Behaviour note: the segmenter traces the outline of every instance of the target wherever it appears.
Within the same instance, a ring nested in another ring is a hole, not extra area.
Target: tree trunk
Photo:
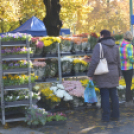
[[[44,19],[43,20],[44,23],[47,31],[47,34],[50,36],[59,36],[61,27],[62,27],[62,21],[60,19],[59,14],[61,7],[60,3],[59,5],[59,0],[44,0],[44,2],[46,9],[46,15]]]

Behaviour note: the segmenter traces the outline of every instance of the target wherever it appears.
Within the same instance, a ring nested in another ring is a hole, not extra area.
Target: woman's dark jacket
[[[98,88],[110,88],[117,87],[119,83],[119,77],[121,74],[121,68],[120,59],[119,50],[117,45],[115,45],[115,42],[113,38],[111,37],[107,38],[103,38],[98,41],[101,42],[103,50],[104,56],[106,59],[108,63],[108,65],[109,73],[101,75],[94,75],[94,73],[98,63],[99,63],[100,57],[100,49],[99,42],[94,48],[92,58],[88,72],[88,77],[93,77],[93,79],[96,83],[94,84],[96,84]]]

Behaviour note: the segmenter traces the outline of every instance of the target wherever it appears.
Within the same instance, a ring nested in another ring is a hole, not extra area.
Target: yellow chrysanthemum
[[[74,65],[75,64],[80,63],[78,64],[82,64],[86,66],[89,64],[87,62],[81,59],[77,59],[77,58],[73,60]]]
[[[5,76],[1,77],[4,79],[7,79],[7,77]]]
[[[44,46],[47,46],[45,47],[52,45],[52,44],[57,42],[60,43],[61,41],[62,40],[58,37],[52,37],[46,36],[48,37],[44,37],[40,39],[44,44]]]
[[[36,78],[37,80],[39,76],[35,76]]]
[[[95,86],[95,91],[98,92],[100,92],[100,89],[96,87]]]

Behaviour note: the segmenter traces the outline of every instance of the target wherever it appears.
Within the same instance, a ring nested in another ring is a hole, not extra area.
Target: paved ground
[[[1,125],[0,130],[0,134],[134,134],[134,108],[129,108],[121,107],[120,110],[121,114],[121,118],[120,121],[116,122],[112,121],[108,123],[102,123],[101,120],[101,110],[99,109],[89,109],[70,111],[67,115],[68,119],[66,123],[61,124],[53,126],[47,126],[35,128],[30,129],[23,123],[11,123],[7,125],[9,126],[5,126],[5,130]]]

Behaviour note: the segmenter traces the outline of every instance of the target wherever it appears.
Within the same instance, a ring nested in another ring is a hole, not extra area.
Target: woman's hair
[[[131,31],[126,31],[128,32],[124,33],[124,39],[129,40],[129,41],[133,40],[133,35]]]
[[[103,36],[103,38],[111,37],[111,32],[107,30],[102,30],[100,33],[101,36]]]

